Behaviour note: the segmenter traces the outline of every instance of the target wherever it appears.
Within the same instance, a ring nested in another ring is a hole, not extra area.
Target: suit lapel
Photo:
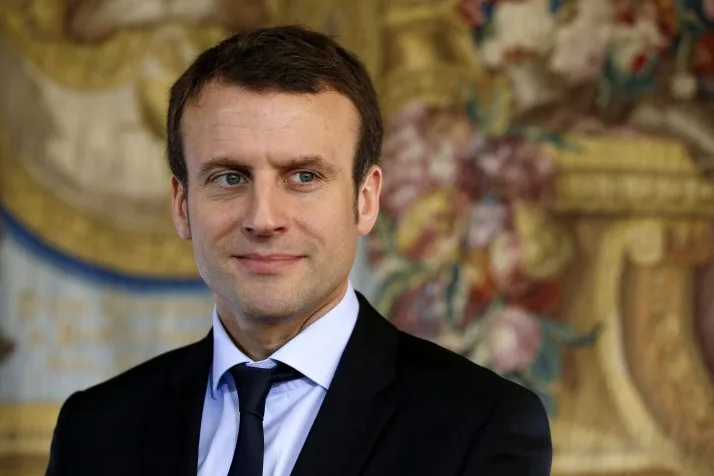
[[[166,377],[165,394],[159,399],[146,417],[146,427],[142,436],[143,474],[154,476],[167,475],[196,475],[201,422],[203,406],[212,357],[213,342],[211,333],[203,340],[186,349],[180,359],[174,364]]]
[[[396,355],[398,331],[389,323],[358,293],[360,310],[356,325],[346,347],[323,403],[292,472],[292,476],[334,475],[347,476],[356,474],[365,463],[378,437],[386,426],[396,407],[398,396],[392,383],[395,379]]]

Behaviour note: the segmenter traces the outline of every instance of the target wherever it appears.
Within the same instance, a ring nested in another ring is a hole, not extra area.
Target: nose
[[[266,183],[260,184],[255,181],[251,190],[248,199],[247,209],[244,216],[243,227],[245,233],[253,237],[266,237],[277,234],[285,230],[284,214],[281,210],[280,195],[280,191],[274,184]]]

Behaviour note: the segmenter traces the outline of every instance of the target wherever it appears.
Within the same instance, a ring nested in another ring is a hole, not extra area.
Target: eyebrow
[[[319,155],[310,155],[291,159],[278,166],[281,170],[309,169],[315,169],[329,176],[337,173],[338,168],[325,158]],[[213,172],[220,169],[229,169],[238,171],[243,173],[250,174],[253,169],[253,167],[238,160],[226,157],[218,157],[209,160],[202,164],[198,172],[199,178],[205,178]]]

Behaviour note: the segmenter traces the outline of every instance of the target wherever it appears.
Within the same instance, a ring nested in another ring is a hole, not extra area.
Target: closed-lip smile
[[[303,256],[297,255],[272,253],[270,254],[252,253],[236,255],[238,263],[244,268],[253,273],[260,274],[276,274],[288,268],[293,266],[301,260]]]

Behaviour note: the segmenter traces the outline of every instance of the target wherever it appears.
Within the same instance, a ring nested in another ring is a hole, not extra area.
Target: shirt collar
[[[235,365],[243,363],[253,363],[260,364],[270,360],[282,362],[296,369],[306,377],[326,390],[328,389],[344,350],[355,325],[359,311],[359,302],[351,282],[348,282],[348,288],[342,300],[333,308],[289,341],[265,361],[257,362],[252,360],[235,345],[219,319],[215,304],[213,311],[213,360],[211,372],[211,389],[214,397],[224,374]]]

